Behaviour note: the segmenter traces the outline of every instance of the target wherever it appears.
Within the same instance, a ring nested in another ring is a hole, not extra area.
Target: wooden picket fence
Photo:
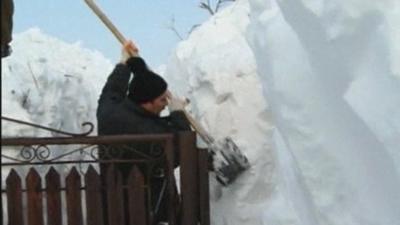
[[[39,161],[39,150],[48,145],[57,145],[84,144],[94,146],[149,141],[162,143],[164,147],[167,186],[166,190],[168,210],[168,224],[203,225],[209,225],[208,154],[206,149],[196,149],[195,144],[195,134],[191,132],[184,132],[179,135],[180,169],[180,194],[176,190],[175,185],[173,141],[172,135],[133,135],[92,137],[50,138],[2,138],[2,147],[24,146],[25,151],[27,146],[36,146],[36,148],[31,148],[35,157],[10,163],[11,156],[1,155],[9,161],[2,164],[12,168],[5,179],[5,184],[2,188],[2,217],[6,216],[7,225],[150,225],[154,225],[154,213],[150,205],[149,189],[150,183],[147,175],[137,166],[132,166],[127,179],[123,178],[114,165],[119,162],[113,161],[102,175],[97,168],[102,161],[98,159],[94,160],[69,160],[63,161],[46,158]],[[51,164],[58,165],[69,162],[69,169],[60,171]],[[28,166],[27,176],[21,176],[18,171],[18,166]],[[48,166],[47,172],[43,175],[43,166]],[[86,169],[81,168],[82,163],[87,163]]]
[[[61,183],[60,174],[52,166],[45,177],[44,182],[38,172],[33,168],[30,169],[26,177],[27,219],[28,224],[43,224],[46,217],[47,224],[56,225],[61,225],[63,220],[62,216],[66,214],[68,225],[79,225],[84,224],[82,207],[86,205],[86,225],[104,225],[104,219],[103,212],[105,205],[103,204],[101,178],[99,174],[91,164],[86,173],[82,176],[74,166],[65,178],[65,188],[61,188]],[[134,167],[128,179],[128,187],[132,187],[127,190],[129,202],[129,224],[146,224],[144,177],[137,167]],[[6,192],[8,207],[9,225],[22,225],[24,220],[23,199],[23,194],[21,178],[13,168],[6,179]],[[108,208],[109,224],[125,224],[123,213],[123,186],[120,178],[115,180],[113,168],[110,168],[110,172],[106,177],[109,187],[106,192],[107,196]],[[66,213],[62,213],[62,195],[65,195],[66,203]],[[85,187],[82,186],[82,177],[84,180]],[[45,198],[46,208],[42,203]],[[46,188],[41,188],[44,183]],[[86,197],[82,197],[83,192]]]

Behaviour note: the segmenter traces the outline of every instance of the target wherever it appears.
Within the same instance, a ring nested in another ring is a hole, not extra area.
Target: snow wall
[[[176,85],[176,89],[192,97],[192,111],[215,137],[231,136],[248,156],[252,164],[251,170],[245,174],[230,188],[221,188],[213,185],[212,224],[232,225],[281,224],[321,225],[380,224],[394,225],[400,223],[400,108],[400,57],[399,52],[400,34],[398,23],[400,6],[397,1],[295,1],[239,0],[212,18],[192,33],[188,40],[179,45],[166,70],[166,75]]]

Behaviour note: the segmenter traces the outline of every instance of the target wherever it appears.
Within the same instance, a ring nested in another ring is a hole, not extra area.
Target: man
[[[173,97],[167,89],[167,84],[162,77],[148,69],[145,62],[142,58],[138,57],[138,50],[130,40],[124,46],[122,52],[122,60],[116,66],[106,82],[99,99],[97,113],[99,135],[148,134],[175,133],[179,131],[190,131],[190,126],[182,110],[185,106],[185,102],[177,98]],[[163,190],[166,184],[162,166],[158,165],[150,173],[151,204],[155,214],[155,222],[167,220],[167,211],[165,207],[165,195]],[[160,155],[160,151],[154,151],[154,145],[142,143],[130,145],[130,148],[138,151],[128,151],[120,152],[120,156],[111,158],[135,159],[140,158],[141,154],[155,158]],[[122,174],[124,181],[128,176],[133,164],[119,164],[117,168]],[[166,117],[161,117],[160,114],[167,106],[171,114]],[[101,173],[104,175],[107,166],[101,166]],[[145,175],[146,170],[143,166],[139,167]],[[100,154],[101,158],[106,159],[111,157]],[[133,78],[129,83],[131,71],[133,74]],[[136,56],[130,57],[130,54]]]
[[[10,55],[11,53],[11,48],[9,44],[12,40],[12,36],[13,20],[14,7],[13,0],[1,0],[1,58],[6,57]]]

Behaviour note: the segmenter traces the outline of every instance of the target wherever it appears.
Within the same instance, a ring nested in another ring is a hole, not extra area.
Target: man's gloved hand
[[[127,60],[131,57],[134,56],[138,56],[138,53],[139,51],[135,44],[130,40],[126,42],[125,43],[122,49],[121,56],[121,63],[126,64]]]
[[[171,94],[172,93],[168,91],[167,94],[168,102],[168,106],[167,106],[170,112],[176,111],[183,110],[188,103],[188,100],[184,99],[181,99]]]

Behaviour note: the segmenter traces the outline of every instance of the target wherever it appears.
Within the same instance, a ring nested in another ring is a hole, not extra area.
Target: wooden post
[[[45,178],[46,182],[46,189],[47,211],[47,216],[48,224],[55,225],[62,225],[61,194],[61,187],[60,176],[56,170],[52,167],[51,167]]]
[[[198,179],[198,157],[197,150],[195,145],[196,141],[195,133],[191,132],[180,132],[179,135],[180,161],[181,186],[182,206],[182,217],[181,224],[188,225],[197,225],[198,218],[199,212],[199,202]]]
[[[92,165],[90,165],[85,176],[86,192],[86,199],[87,225],[104,225],[103,208],[102,193],[100,177]]]
[[[125,224],[124,198],[123,197],[124,193],[122,185],[122,176],[119,170],[112,164],[112,165],[108,167],[107,175],[106,180],[107,200],[108,214],[108,225],[118,225]]]
[[[77,167],[73,167],[70,172],[68,176],[66,178],[66,193],[67,211],[68,225],[82,225],[83,223],[82,209],[81,196],[81,178],[76,168]]]
[[[22,197],[21,179],[17,173],[14,169],[11,169],[6,181],[7,206],[8,212],[8,221],[9,225],[19,225],[23,224]]]
[[[209,164],[208,159],[209,159],[208,154],[208,149],[198,149],[198,155],[199,177],[199,195],[200,201],[199,199],[200,211],[200,225],[210,225],[210,211],[209,190],[209,172],[208,168]]]
[[[33,168],[31,168],[26,178],[27,194],[28,216],[28,224],[31,225],[43,225],[43,209],[41,185],[41,180],[40,176],[37,171]]]
[[[168,220],[169,224],[174,225],[176,224],[176,213],[179,209],[178,210],[179,205],[175,204],[176,203],[175,199],[178,198],[176,191],[176,185],[174,177],[174,171],[175,157],[174,148],[172,139],[169,139],[166,144],[165,153],[166,151],[167,165],[167,179],[168,206]]]

